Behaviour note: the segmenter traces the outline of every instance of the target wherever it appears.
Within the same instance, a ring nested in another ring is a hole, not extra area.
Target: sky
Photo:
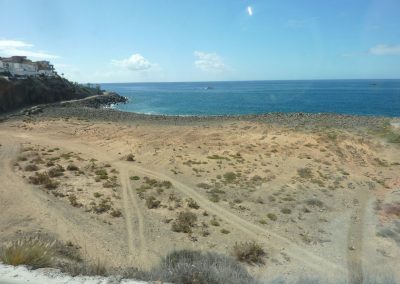
[[[248,80],[344,79],[383,78],[400,78],[400,0],[338,0],[332,1],[310,0],[195,0],[95,0],[0,0],[0,56],[26,55],[33,60],[51,60],[58,72],[70,80],[82,83],[131,82],[171,82],[194,81]]]

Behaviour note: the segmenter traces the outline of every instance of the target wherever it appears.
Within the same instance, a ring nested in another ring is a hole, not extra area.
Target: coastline
[[[313,126],[324,127],[349,128],[358,128],[362,127],[375,128],[381,128],[382,126],[390,124],[390,122],[400,120],[400,118],[386,117],[349,115],[321,113],[316,114],[312,113],[271,113],[251,115],[232,115],[210,116],[188,116],[166,115],[143,114],[130,112],[126,112],[114,109],[104,108],[74,107],[51,107],[44,109],[42,113],[38,114],[39,117],[60,118],[72,117],[97,121],[122,122],[133,122],[171,124],[211,123],[221,122],[238,121],[260,122],[295,127],[309,127]]]
[[[373,116],[327,113],[286,113],[278,112],[259,114],[219,115],[174,115],[148,114],[129,112],[112,108],[109,106],[126,102],[128,99],[114,92],[105,92],[101,95],[79,99],[35,106],[4,114],[0,117],[0,121],[22,116],[29,117],[52,118],[68,118],[72,117],[94,121],[121,122],[129,123],[130,122],[153,123],[170,125],[188,124],[248,121],[251,122],[259,122],[292,127],[302,127],[306,128],[315,127],[330,127],[346,129],[363,128],[374,129],[378,129],[394,123],[395,124],[400,122],[400,117]]]

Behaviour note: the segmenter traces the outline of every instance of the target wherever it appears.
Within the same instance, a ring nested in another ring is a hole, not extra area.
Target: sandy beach
[[[264,265],[245,265],[252,275],[261,280],[284,279],[310,275],[331,279],[349,279],[393,268],[392,273],[398,273],[395,267],[400,261],[400,230],[398,221],[400,153],[399,144],[387,140],[399,130],[390,126],[394,118],[315,114],[271,114],[255,116],[196,117],[152,116],[75,106],[45,108],[37,115],[11,117],[0,123],[0,242],[6,242],[21,236],[33,234],[47,235],[77,247],[87,259],[100,260],[113,267],[136,267],[146,270],[158,263],[161,257],[174,250],[187,248],[231,255],[235,243],[254,241],[260,244],[266,252]],[[196,219],[187,231],[176,229],[181,212],[192,212]]]

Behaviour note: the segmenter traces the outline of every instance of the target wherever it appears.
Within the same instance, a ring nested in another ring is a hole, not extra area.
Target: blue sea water
[[[281,112],[332,113],[362,115],[393,116],[400,116],[400,80],[305,80],[301,81],[244,81],[222,82],[142,83],[120,83],[100,84],[103,89],[116,92],[129,98],[129,103],[117,105],[116,109],[132,112],[152,114],[179,115],[218,115],[259,114],[273,112]]]

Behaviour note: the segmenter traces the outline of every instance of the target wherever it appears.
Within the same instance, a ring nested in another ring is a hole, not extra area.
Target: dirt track
[[[157,179],[170,181],[176,190],[185,196],[193,199],[204,209],[217,216],[249,239],[256,240],[272,250],[283,251],[292,261],[292,265],[304,266],[304,270],[323,274],[328,271],[333,275],[339,275],[348,274],[351,279],[363,279],[361,255],[363,239],[364,209],[368,199],[368,194],[360,193],[358,203],[352,211],[350,230],[348,234],[348,243],[343,245],[350,248],[346,257],[348,265],[322,253],[316,254],[306,246],[285,236],[251,221],[209,200],[190,185],[172,175],[158,169],[148,164],[144,165],[122,161],[117,149],[113,148],[106,140],[94,142],[71,135],[71,128],[67,131],[62,130],[49,132],[45,128],[28,132],[4,127],[0,132],[1,142],[0,153],[0,161],[1,165],[0,178],[2,185],[0,192],[1,198],[0,209],[1,216],[5,216],[0,222],[2,231],[11,232],[10,228],[23,225],[34,231],[37,227],[45,231],[53,232],[57,235],[73,237],[84,246],[87,251],[91,251],[92,257],[106,257],[117,264],[119,260],[115,257],[128,259],[130,264],[146,268],[155,263],[157,257],[148,241],[151,235],[145,209],[138,199],[131,184],[129,177],[134,174],[140,174]],[[109,163],[118,170],[121,184],[121,193],[123,206],[124,230],[120,231],[105,227],[101,223],[75,210],[71,210],[69,206],[38,190],[20,178],[13,170],[13,164],[19,153],[20,145],[29,143],[54,147],[62,146],[67,151],[81,152],[100,161]],[[153,162],[161,158],[153,157]]]

